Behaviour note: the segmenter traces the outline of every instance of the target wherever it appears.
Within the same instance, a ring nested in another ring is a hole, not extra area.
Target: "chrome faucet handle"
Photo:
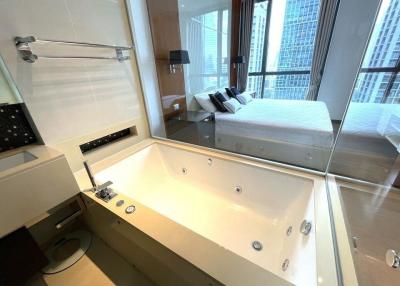
[[[114,198],[114,197],[118,194],[108,187],[113,184],[110,180],[100,185],[97,185],[95,181],[94,175],[87,161],[84,161],[83,163],[86,171],[91,182],[92,186],[93,187],[84,191],[90,191],[96,194],[95,195],[95,196],[101,199],[106,202],[107,202]]]
[[[95,188],[97,192],[98,191],[101,191],[107,189],[109,186],[113,184],[111,181],[108,181],[100,185]]]
[[[118,194],[108,187],[113,184],[112,183],[111,181],[107,181],[107,182],[101,185],[96,187],[94,193],[95,191],[95,196],[101,199],[106,202],[107,202],[114,198],[114,197]]]
[[[400,268],[400,252],[396,252],[395,250],[390,249],[388,250],[387,250],[385,258],[386,258],[386,264],[391,267],[394,268]]]

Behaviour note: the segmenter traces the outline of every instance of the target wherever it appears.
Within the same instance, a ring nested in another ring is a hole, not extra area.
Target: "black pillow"
[[[231,87],[230,89],[235,96],[240,95],[240,91],[235,87]]]
[[[223,96],[225,95],[221,94],[218,90],[214,95],[218,101],[220,101],[222,103],[226,101],[228,100]]]
[[[223,112],[227,112],[227,110],[223,104],[224,101],[226,101],[225,97],[219,92],[214,93],[216,94],[209,94],[209,95],[211,101],[217,109],[218,111]]]
[[[229,97],[231,97],[237,99],[236,96],[239,95],[240,95],[240,91],[235,87],[230,87],[232,88],[225,88],[226,91]]]
[[[227,95],[232,98],[235,98],[236,96],[231,90],[230,88],[225,88]]]

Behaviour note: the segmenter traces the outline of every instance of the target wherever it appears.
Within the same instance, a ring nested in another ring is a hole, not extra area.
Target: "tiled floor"
[[[91,286],[116,285],[121,286],[125,285],[136,286],[153,286],[154,284],[140,272],[126,261],[113,250],[106,245],[102,240],[96,237],[93,237],[92,245],[90,247],[87,253],[76,263],[64,271],[56,274],[41,276],[28,284],[30,286],[65,286]]]

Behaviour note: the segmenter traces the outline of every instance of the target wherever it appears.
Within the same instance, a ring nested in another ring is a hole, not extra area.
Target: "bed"
[[[354,177],[359,179],[381,183],[388,177],[398,155],[400,134],[400,104],[362,103],[352,102],[349,107],[346,116],[337,144],[331,165],[330,172],[341,175]]]
[[[254,99],[235,113],[215,112],[215,147],[221,149],[297,165],[319,170],[324,170],[329,158],[330,149],[333,143],[334,135],[329,113],[326,106],[323,102],[310,101],[288,100]]]

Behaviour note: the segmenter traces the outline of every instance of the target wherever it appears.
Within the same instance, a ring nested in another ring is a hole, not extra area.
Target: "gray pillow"
[[[231,98],[230,100],[223,102],[223,104],[230,113],[235,113],[240,109],[242,108],[241,105],[237,99]]]

